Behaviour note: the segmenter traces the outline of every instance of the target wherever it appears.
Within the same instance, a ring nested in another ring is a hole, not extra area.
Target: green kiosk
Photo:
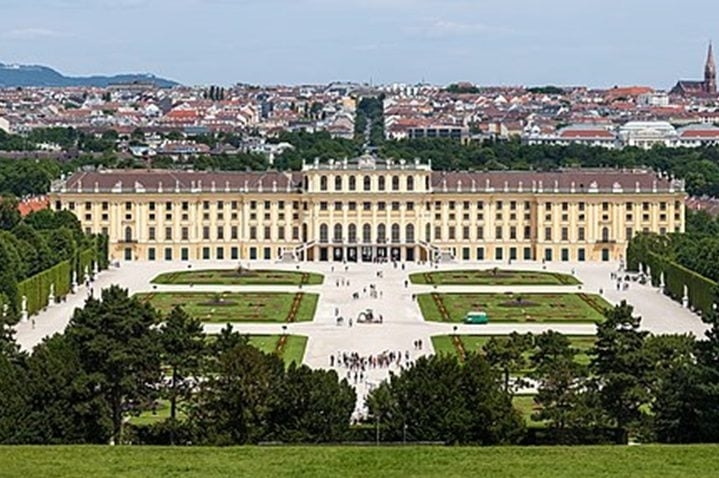
[[[469,312],[465,315],[464,322],[466,324],[488,324],[488,318],[486,312],[479,312],[473,311]]]

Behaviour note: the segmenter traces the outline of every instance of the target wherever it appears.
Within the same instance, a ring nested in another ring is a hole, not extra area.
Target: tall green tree
[[[18,240],[26,243],[30,247],[24,247],[25,250],[21,251],[21,256],[26,263],[28,270],[27,272],[30,276],[38,273],[50,267],[58,261],[55,253],[49,246],[46,239],[40,233],[30,226],[22,222],[13,228],[12,233]]]
[[[0,444],[15,444],[23,442],[22,435],[26,418],[28,414],[27,375],[23,362],[25,357],[21,356],[12,357],[0,352],[0,408]]]
[[[500,373],[481,355],[472,353],[467,356],[464,365],[460,365],[456,357],[444,355],[418,359],[415,363],[398,375],[391,374],[389,381],[383,383],[369,394],[367,401],[371,415],[379,422],[387,440],[400,440],[405,435],[413,440],[440,441],[451,443],[473,443],[485,445],[516,442],[524,432],[524,420],[512,406],[511,395],[504,389]]]
[[[160,338],[162,346],[162,363],[170,369],[170,380],[165,386],[164,392],[170,402],[170,419],[174,421],[177,416],[177,399],[185,400],[189,399],[194,380],[198,378],[204,354],[207,348],[205,342],[205,335],[200,321],[188,315],[180,306],[176,306],[168,315],[160,330]]]
[[[112,434],[112,425],[108,403],[93,378],[88,375],[73,344],[63,335],[55,335],[36,347],[27,361],[27,415],[23,423],[23,443],[48,444],[107,443]]]
[[[534,369],[530,375],[538,383],[538,391],[534,400],[540,407],[539,411],[533,415],[533,419],[546,422],[549,428],[563,432],[569,429],[593,428],[603,423],[603,415],[596,389],[588,379],[588,367],[578,364],[575,358],[577,350],[572,347],[568,337],[553,331],[547,331],[535,337],[535,349],[531,358]],[[558,440],[572,442],[572,437],[562,433],[558,435]]]
[[[615,426],[626,430],[638,424],[643,415],[643,408],[650,400],[647,381],[647,375],[652,365],[645,351],[644,344],[648,332],[639,330],[641,319],[633,315],[633,308],[624,301],[620,304],[607,311],[605,321],[597,326],[597,340],[591,353],[592,357],[591,368],[598,379],[602,405]]]
[[[338,442],[346,438],[349,427],[351,415],[355,407],[356,394],[345,378],[340,381],[335,371],[313,370],[305,365],[297,366],[292,363],[274,393],[268,418],[268,438],[272,440],[309,443]]]
[[[11,230],[20,222],[21,216],[18,207],[18,199],[12,196],[2,196],[0,199],[0,229],[5,230]]]
[[[533,346],[533,338],[531,334],[520,334],[516,332],[512,332],[508,337],[497,338],[493,337],[483,346],[482,350],[487,359],[487,361],[498,369],[502,371],[504,379],[504,385],[505,391],[510,391],[510,379],[512,374],[516,374],[526,368],[528,364],[526,355]],[[519,387],[522,385],[521,380],[517,380],[515,384]]]
[[[83,368],[89,374],[89,379],[105,398],[111,413],[112,429],[111,440],[115,443],[121,443],[123,421],[127,415],[138,409],[138,405],[154,399],[161,376],[160,364],[161,348],[158,333],[153,327],[157,321],[156,311],[149,305],[129,296],[126,289],[113,286],[103,291],[101,299],[89,298],[83,309],[76,309],[66,333],[71,344],[77,351]]]
[[[216,445],[233,445],[251,443],[256,443],[266,436],[269,413],[276,390],[284,376],[284,364],[277,356],[265,354],[245,342],[241,342],[233,347],[222,352],[207,371],[196,392],[193,396],[188,418],[197,431],[197,442]]]

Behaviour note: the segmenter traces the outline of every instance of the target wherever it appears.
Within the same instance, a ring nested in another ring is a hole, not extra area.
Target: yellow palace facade
[[[351,160],[307,163],[297,172],[202,172],[163,170],[115,170],[80,172],[54,183],[50,195],[52,207],[74,212],[87,232],[108,234],[111,259],[133,261],[207,260],[279,260],[356,262],[449,260],[466,261],[606,261],[623,259],[629,238],[640,231],[663,233],[685,230],[684,183],[645,170],[567,170],[552,172],[509,171],[497,172],[440,172],[418,161],[393,161],[364,156]]]

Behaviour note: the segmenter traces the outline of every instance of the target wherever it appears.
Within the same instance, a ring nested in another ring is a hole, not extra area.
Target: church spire
[[[717,92],[716,81],[716,67],[714,59],[712,43],[711,44],[711,40],[709,43],[705,68],[705,73],[704,82],[705,92],[714,96]]]

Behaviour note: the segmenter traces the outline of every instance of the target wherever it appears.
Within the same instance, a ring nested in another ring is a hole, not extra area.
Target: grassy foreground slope
[[[355,477],[380,476],[384,478],[398,477],[479,476],[522,478],[628,477],[699,478],[716,476],[716,458],[719,446],[672,446],[594,447],[509,447],[487,448],[413,447],[275,447],[197,448],[60,446],[56,447],[0,447],[0,475],[4,478],[23,478],[38,476],[49,478],[82,477],[104,478],[185,477],[219,478],[223,477]]]

